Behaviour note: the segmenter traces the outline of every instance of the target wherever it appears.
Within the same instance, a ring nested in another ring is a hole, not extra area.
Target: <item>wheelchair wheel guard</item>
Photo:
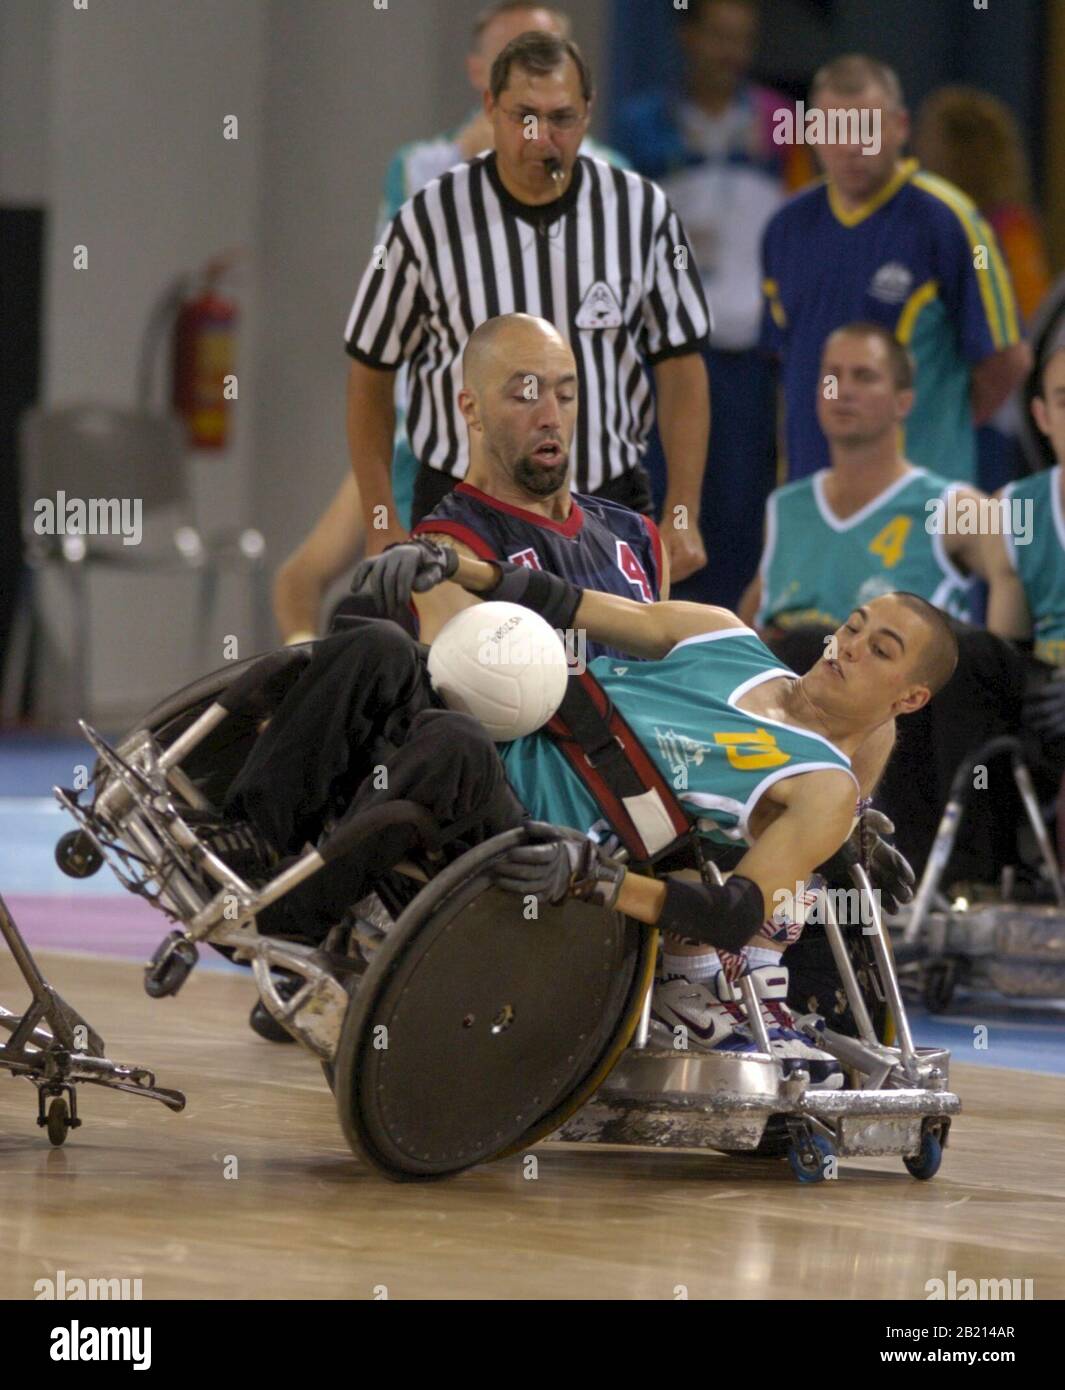
[[[485,871],[491,860],[522,839],[520,827],[477,846],[434,878],[400,917],[370,966],[348,1008],[336,1060],[336,1094],[340,1121],[352,1148],[394,1180],[441,1178],[536,1140],[582,1104],[632,1034],[654,937],[620,915],[571,900],[559,907],[539,908],[536,920],[526,918],[523,899],[493,887]]]

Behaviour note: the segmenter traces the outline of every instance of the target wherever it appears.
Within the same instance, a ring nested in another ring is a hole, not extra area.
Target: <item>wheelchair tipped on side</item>
[[[394,800],[327,828],[319,844],[280,872],[267,861],[237,871],[225,856],[227,826],[217,809],[262,726],[307,665],[309,644],[227,668],[172,696],[114,748],[85,724],[81,728],[98,755],[89,800],[56,788],[60,801],[80,824],[56,851],[75,875],[108,862],[121,881],[176,923],[145,969],[145,987],[155,998],[178,993],[206,943],[251,966],[266,1011],[321,1061],[335,1093],[341,1125],[354,1151],[395,1180],[437,1179],[545,1140],[786,1154],[796,1177],[806,1183],[834,1175],[835,1156],[898,1154],[914,1177],[933,1177],[960,1101],[949,1089],[949,1053],[915,1048],[875,895],[860,867],[853,876],[870,909],[861,914],[898,1043],[889,1047],[877,1039],[842,931],[825,902],[829,942],[859,1034],[818,1033],[818,1046],[834,1054],[850,1077],[849,1088],[831,1093],[811,1089],[807,1072],[784,1072],[773,1056],[750,981],[740,981],[759,1052],[735,1056],[652,1046],[648,1022],[658,933],[619,915],[574,900],[530,913],[524,901],[493,886],[489,866],[525,834],[519,827],[446,861],[440,826],[417,804]],[[420,846],[405,863],[380,875],[371,893],[320,944],[259,933],[256,914],[339,856],[369,852],[382,826],[399,819],[413,825]]]

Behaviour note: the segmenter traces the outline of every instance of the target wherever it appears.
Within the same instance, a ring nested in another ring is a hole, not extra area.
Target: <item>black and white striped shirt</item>
[[[499,314],[522,311],[552,321],[572,347],[579,372],[580,405],[572,452],[576,490],[588,493],[633,467],[643,455],[654,412],[651,385],[645,369],[668,357],[702,349],[711,324],[699,274],[681,224],[662,190],[649,180],[584,154],[576,161],[570,185],[561,199],[539,208],[523,204],[505,191],[490,153],[455,167],[414,195],[393,218],[362,279],[346,326],[346,350],[359,362],[387,370],[409,363],[407,428],[412,451],[420,462],[461,479],[468,466],[466,429],[457,405],[463,347],[476,325]]]

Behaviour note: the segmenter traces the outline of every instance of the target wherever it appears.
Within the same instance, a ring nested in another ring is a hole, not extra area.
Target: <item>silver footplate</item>
[[[935,1081],[928,1088],[904,1086],[882,1089],[812,1090],[804,1072],[785,1078],[777,1059],[764,1055],[694,1054],[645,1049],[628,1051],[590,1102],[550,1137],[557,1142],[583,1142],[691,1149],[756,1150],[772,1115],[810,1121],[832,1134],[837,1152],[844,1155],[915,1154],[920,1149],[922,1126],[927,1117],[950,1117],[961,1111],[959,1097],[943,1088],[945,1064],[943,1052],[935,1052]]]

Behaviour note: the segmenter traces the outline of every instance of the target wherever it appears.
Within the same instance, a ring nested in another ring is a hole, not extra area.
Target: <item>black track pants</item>
[[[394,623],[371,619],[353,629],[325,639],[263,733],[234,782],[226,802],[226,812],[248,817],[281,854],[295,854],[320,836],[327,813],[343,819],[387,801],[405,799],[423,806],[443,827],[462,824],[460,843],[472,845],[519,824],[526,814],[505,779],[503,767],[484,728],[472,717],[442,708],[430,688],[421,648]],[[410,827],[399,825],[385,831],[344,859],[332,863],[259,916],[261,929],[321,935],[373,886],[373,879],[405,857],[418,842]]]

